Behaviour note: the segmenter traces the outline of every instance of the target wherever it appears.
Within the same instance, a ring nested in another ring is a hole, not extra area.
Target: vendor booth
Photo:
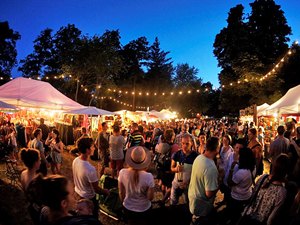
[[[83,107],[76,109],[70,110],[65,112],[66,114],[75,115],[81,115],[82,121],[81,125],[87,128],[91,128],[89,130],[90,134],[92,137],[97,136],[100,127],[102,122],[106,121],[107,123],[107,117],[111,117],[114,113],[109,111],[97,108],[92,106],[87,106],[89,107]],[[75,140],[80,137],[81,133],[80,134],[81,130],[79,126],[78,128],[74,130],[74,134]],[[112,124],[108,123],[108,124],[110,128]]]
[[[24,124],[29,133],[37,127],[39,117],[40,118],[44,118],[46,124],[50,127],[57,127],[61,133],[61,138],[65,145],[73,144],[75,142],[72,138],[73,134],[72,130],[74,118],[65,116],[62,112],[73,109],[83,108],[85,107],[62,94],[49,83],[41,81],[19,77],[1,86],[0,87],[0,100],[19,108],[20,111],[12,115],[11,121],[16,124],[19,123]]]
[[[296,87],[289,89],[287,93],[281,98],[271,105],[264,110],[261,114],[265,116],[272,116],[277,118],[281,118],[281,120],[285,121],[286,119],[287,118],[292,116],[293,117],[298,121],[296,122],[300,122],[300,85],[296,86]]]

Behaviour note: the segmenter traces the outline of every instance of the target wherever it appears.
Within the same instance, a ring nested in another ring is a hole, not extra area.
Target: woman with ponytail
[[[151,202],[154,196],[154,179],[152,174],[147,172],[146,171],[151,161],[150,152],[149,150],[141,146],[135,146],[127,150],[125,158],[125,162],[129,168],[125,168],[120,171],[118,179],[119,193],[120,198],[123,203],[124,211],[129,225],[135,224],[142,225],[147,224],[151,224],[150,220]]]

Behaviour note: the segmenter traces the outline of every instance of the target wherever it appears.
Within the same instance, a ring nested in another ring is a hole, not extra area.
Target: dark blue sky
[[[213,43],[216,35],[222,28],[226,26],[226,21],[229,10],[237,4],[243,4],[245,8],[245,14],[250,12],[249,4],[255,0],[133,0],[0,0],[0,21],[8,21],[11,28],[20,33],[22,37],[17,43],[18,56],[18,60],[25,58],[33,50],[33,41],[44,28],[52,28],[56,32],[60,27],[65,26],[69,23],[74,24],[81,30],[83,34],[96,35],[94,34],[102,35],[105,30],[119,29],[121,36],[121,43],[124,45],[130,41],[142,36],[146,37],[152,44],[156,36],[160,39],[161,47],[164,51],[170,51],[169,55],[173,60],[175,65],[178,63],[186,63],[199,69],[199,75],[204,82],[211,81],[215,87],[219,86],[217,73],[221,70],[217,67],[217,61],[213,54]],[[300,0],[276,0],[277,4],[281,5],[288,22],[292,29],[293,35],[290,37],[291,41],[300,40]],[[13,72],[14,77],[20,75],[15,69]]]

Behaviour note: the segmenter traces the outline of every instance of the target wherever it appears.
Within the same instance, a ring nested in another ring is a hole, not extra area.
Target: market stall
[[[50,83],[21,77],[13,80],[1,86],[0,87],[0,101],[13,105],[21,110],[11,115],[11,122],[22,124],[25,126],[29,133],[36,128],[39,123],[39,118],[45,118],[45,124],[51,127],[56,127],[60,129],[61,138],[66,145],[73,144],[72,138],[70,138],[73,133],[69,131],[73,128],[72,118],[64,117],[63,111],[85,107],[80,104],[67,97],[57,90]]]
[[[280,123],[284,123],[286,122],[288,118],[293,118],[298,122],[300,122],[300,85],[296,86],[296,87],[289,89],[285,95],[275,102],[268,107],[263,110],[259,113],[259,117],[269,118],[273,118],[274,121]]]

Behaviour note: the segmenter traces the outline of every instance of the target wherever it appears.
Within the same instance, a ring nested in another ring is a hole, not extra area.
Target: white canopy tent
[[[257,116],[261,116],[265,115],[265,109],[269,107],[270,105],[266,103],[263,104],[258,106],[257,107]]]
[[[101,109],[94,107],[83,107],[81,108],[75,109],[67,111],[65,113],[69,114],[73,114],[90,115],[112,115],[115,113]]]
[[[21,77],[13,80],[1,86],[0,87],[0,100],[10,104],[18,107],[37,108],[41,108],[55,110],[64,110],[77,109],[83,107],[82,105],[65,96],[51,85],[50,83]]]
[[[291,114],[300,113],[300,85],[297,86],[292,88],[288,90],[288,92],[281,98],[264,110],[263,113],[265,113],[265,115],[272,115],[276,114],[278,115],[287,114]]]

